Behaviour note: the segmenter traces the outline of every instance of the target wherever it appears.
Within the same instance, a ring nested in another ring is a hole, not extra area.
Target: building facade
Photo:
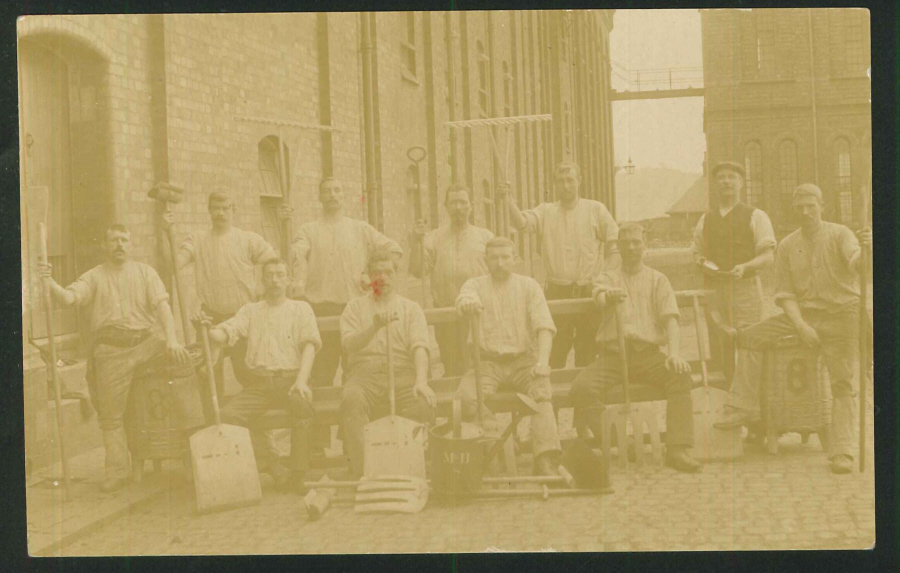
[[[132,230],[135,258],[162,268],[159,217],[162,205],[146,196],[157,181],[167,181],[187,189],[185,201],[174,206],[178,236],[209,227],[205,198],[215,187],[229,188],[237,201],[236,225],[260,232],[276,246],[282,240],[274,213],[287,192],[295,209],[294,228],[318,216],[317,184],[329,174],[343,181],[350,216],[365,219],[405,246],[415,217],[414,169],[406,154],[413,145],[425,148],[428,157],[421,163],[422,213],[432,227],[442,224],[443,191],[454,180],[475,191],[474,223],[498,230],[501,213],[494,192],[503,168],[522,207],[554,199],[550,177],[554,163],[571,159],[581,164],[584,195],[604,201],[613,209],[612,142],[609,95],[609,38],[612,11],[590,11],[413,12],[298,14],[70,16],[26,17],[19,22],[23,206],[28,206],[30,190],[49,189],[51,212],[49,249],[57,280],[64,285],[102,260],[98,244],[105,227],[123,221]],[[552,113],[552,122],[517,124],[506,135],[502,127],[449,130],[447,121]],[[39,301],[26,291],[25,336],[45,337]],[[82,323],[74,311],[56,312],[56,334],[77,334]],[[261,122],[251,118],[333,127],[329,131]],[[489,128],[503,150],[503,167],[492,156]],[[535,245],[518,238],[524,259],[534,256]],[[23,262],[34,258],[23,235]]]
[[[868,74],[871,65],[869,11],[862,9],[768,9],[736,10],[701,10],[705,96],[704,128],[710,166],[727,159],[743,163],[747,173],[745,201],[768,212],[780,236],[796,228],[790,207],[791,192],[799,183],[814,182],[822,189],[826,202],[825,218],[853,226],[859,223],[861,190],[871,188],[871,85]]]

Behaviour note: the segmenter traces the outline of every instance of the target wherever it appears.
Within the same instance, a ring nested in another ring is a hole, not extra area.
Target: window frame
[[[761,142],[755,139],[747,142],[743,148],[743,160],[745,171],[744,201],[747,205],[759,208],[764,207],[765,202],[764,198],[765,194],[763,172],[764,168],[763,161],[763,152]],[[750,149],[755,149],[758,153],[756,158],[758,162],[757,166],[751,167]]]

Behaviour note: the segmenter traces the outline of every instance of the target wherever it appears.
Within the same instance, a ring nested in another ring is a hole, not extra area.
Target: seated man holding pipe
[[[535,464],[534,473],[541,476],[558,476],[558,459],[561,449],[552,403],[549,358],[556,327],[539,284],[532,278],[512,273],[516,250],[515,244],[507,238],[498,237],[487,242],[485,259],[490,275],[470,279],[464,284],[455,303],[460,314],[471,316],[480,314],[483,333],[480,344],[480,379],[484,395],[494,394],[497,390],[508,387],[526,394],[537,403],[539,411],[531,416],[531,432]],[[472,420],[478,412],[475,370],[471,367],[461,381],[458,389],[464,419]],[[490,417],[491,413],[485,408],[482,415]]]
[[[428,382],[430,341],[426,319],[422,309],[418,304],[395,293],[394,284],[398,263],[391,249],[382,248],[374,251],[368,258],[367,269],[371,284],[371,292],[348,303],[341,316],[340,323],[341,343],[345,353],[347,370],[340,405],[344,452],[349,459],[352,479],[363,475],[364,428],[372,420],[388,415],[390,402],[387,357],[387,338],[382,330],[390,323],[389,332],[392,357],[397,415],[428,424],[433,423],[436,397]]]
[[[287,263],[279,258],[263,263],[263,283],[266,291],[263,300],[245,304],[235,316],[217,325],[209,331],[209,340],[215,346],[213,364],[222,346],[233,346],[243,339],[247,344],[246,363],[249,375],[242,391],[230,400],[222,411],[223,423],[248,426],[254,418],[273,408],[287,408],[291,421],[290,471],[268,459],[271,452],[256,432],[250,432],[261,468],[274,477],[278,489],[291,489],[297,493],[305,493],[303,478],[309,467],[308,435],[314,413],[309,380],[314,358],[321,344],[316,318],[308,302],[287,299],[286,292],[289,282]],[[197,318],[209,326],[214,320],[201,312]]]
[[[593,297],[598,307],[605,309],[597,337],[599,352],[597,359],[576,377],[570,393],[572,403],[577,404],[576,417],[578,427],[587,426],[596,438],[600,437],[606,392],[609,387],[622,384],[623,364],[619,349],[615,307],[619,304],[624,332],[627,366],[631,379],[664,387],[667,398],[666,465],[683,472],[696,473],[703,466],[687,454],[687,449],[693,446],[693,413],[689,364],[679,356],[679,311],[674,291],[665,275],[643,264],[644,244],[642,226],[627,222],[619,229],[618,244],[623,263],[621,269],[603,271],[595,280]],[[667,348],[666,355],[660,350],[664,344]]]

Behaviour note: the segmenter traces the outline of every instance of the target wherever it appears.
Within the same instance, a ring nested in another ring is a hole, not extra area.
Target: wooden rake
[[[500,178],[504,183],[509,184],[508,171],[509,153],[511,146],[512,127],[520,124],[549,121],[553,120],[551,114],[538,114],[536,115],[529,115],[454,121],[445,122],[448,127],[461,129],[468,128],[487,127],[491,140],[491,147]],[[504,237],[509,235],[508,224],[507,199],[505,195],[501,200],[501,233]],[[506,141],[505,160],[501,160],[501,155],[497,139],[494,134],[494,127],[501,127],[504,133],[503,137]]]

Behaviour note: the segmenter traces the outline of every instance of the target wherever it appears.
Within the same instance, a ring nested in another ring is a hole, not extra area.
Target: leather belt
[[[101,329],[96,338],[96,345],[107,345],[122,348],[128,348],[136,346],[150,337],[150,330],[137,331],[121,329]]]
[[[503,363],[511,362],[517,359],[524,357],[527,353],[497,353],[482,350],[480,354],[480,358],[494,362]]]
[[[251,370],[252,375],[256,378],[262,381],[268,381],[278,379],[296,379],[299,373],[299,369],[287,370],[254,369],[256,370]]]

